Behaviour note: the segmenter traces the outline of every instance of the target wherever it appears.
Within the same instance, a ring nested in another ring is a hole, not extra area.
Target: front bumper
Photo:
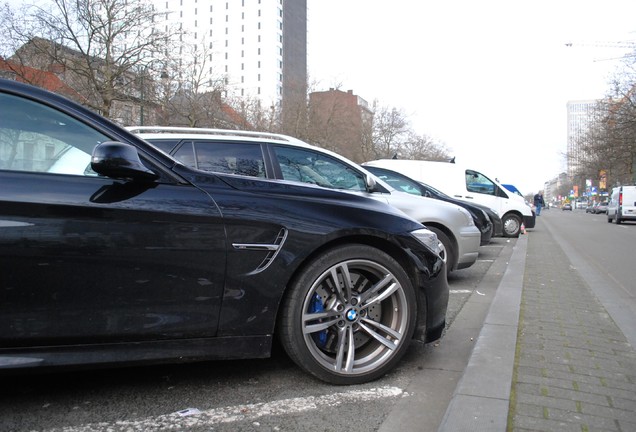
[[[536,219],[536,215],[534,211],[532,211],[532,216],[523,216],[523,222],[526,229],[535,227]]]
[[[418,293],[418,307],[419,315],[417,321],[417,325],[413,337],[416,340],[427,343],[440,339],[445,328],[446,324],[446,315],[449,297],[449,288],[447,280],[447,272],[444,264],[443,269],[436,275],[426,279],[426,276],[420,273],[421,280],[419,285],[420,289]]]
[[[463,269],[469,267],[475,263],[478,257],[478,250],[481,243],[481,234],[476,227],[474,226],[464,229],[460,232],[460,237],[458,240],[458,259],[456,269]]]

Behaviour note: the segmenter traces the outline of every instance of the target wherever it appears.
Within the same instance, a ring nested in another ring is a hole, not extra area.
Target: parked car
[[[618,224],[626,220],[636,220],[636,186],[620,186],[612,189],[610,200],[607,209],[607,218],[609,224],[613,221]]]
[[[328,188],[344,190],[388,203],[423,224],[437,235],[444,247],[448,272],[468,267],[476,262],[480,240],[480,233],[468,212],[464,209],[455,205],[423,197],[415,197],[399,192],[355,163],[337,154],[284,135],[254,132],[196,128],[185,128],[145,126],[128,128],[140,137],[185,163],[198,169],[215,172],[229,172],[248,176],[263,177],[279,181],[309,183]],[[366,188],[364,178],[373,177],[373,188]]]
[[[456,163],[432,161],[397,159],[383,159],[365,162],[364,166],[376,166],[393,170],[412,178],[430,185],[454,198],[472,203],[476,202],[496,210],[502,220],[504,237],[518,237],[521,232],[522,224],[527,228],[533,228],[537,220],[534,212],[523,197],[509,191],[495,179],[484,174],[468,166],[462,166]]]
[[[425,184],[410,178],[395,171],[383,168],[363,165],[365,169],[384,181],[394,188],[414,195],[428,197],[455,204],[468,210],[473,218],[475,224],[481,233],[481,245],[485,245],[489,243],[494,231],[494,226],[486,210],[490,210],[490,214],[493,220],[498,220],[499,232],[501,234],[501,220],[494,210],[488,208],[477,204],[471,204],[460,200],[454,199],[447,195]]]
[[[597,204],[594,208],[594,213],[597,214],[606,214],[607,212],[608,205],[608,201],[601,201],[597,203]]]
[[[60,96],[18,82],[0,79],[0,343],[0,369],[119,365],[270,356],[274,337],[278,337],[289,356],[304,370],[325,381],[337,384],[362,383],[379,377],[391,370],[405,353],[413,337],[426,342],[438,339],[443,332],[449,292],[444,264],[435,233],[385,203],[340,191],[297,182],[282,182],[265,176],[275,167],[247,158],[233,160],[234,166],[211,173],[189,167],[100,116]],[[376,186],[371,176],[341,178],[343,182],[356,179],[361,190],[371,190]]]
[[[567,210],[572,211],[572,207],[571,203],[564,203],[562,206],[562,210]]]
[[[595,214],[596,212],[596,208],[599,204],[599,202],[595,202],[592,204],[587,206],[585,210],[587,212],[585,213],[590,213]]]

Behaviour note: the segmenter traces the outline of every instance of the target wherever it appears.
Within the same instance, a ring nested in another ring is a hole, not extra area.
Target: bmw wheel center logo
[[[346,317],[349,322],[352,322],[356,320],[358,316],[358,312],[354,309],[349,309],[346,314]]]

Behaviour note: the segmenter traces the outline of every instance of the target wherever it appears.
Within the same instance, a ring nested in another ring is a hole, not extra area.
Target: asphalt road
[[[0,431],[64,431],[68,432],[181,430],[196,431],[324,431],[345,428],[349,431],[393,430],[391,425],[415,422],[420,430],[436,430],[472,350],[481,325],[455,326],[456,315],[473,299],[479,301],[491,295],[506,266],[505,257],[516,240],[498,239],[480,250],[480,259],[472,267],[452,273],[448,280],[451,288],[446,336],[438,343],[425,345],[413,341],[408,353],[396,369],[382,379],[360,386],[340,387],[324,384],[303,373],[278,349],[270,360],[222,361],[180,365],[171,365],[14,376],[0,376]],[[475,312],[468,313],[478,324],[487,310],[486,303],[478,303]]]

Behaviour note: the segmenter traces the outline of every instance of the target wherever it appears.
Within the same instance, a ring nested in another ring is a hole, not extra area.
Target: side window
[[[179,140],[173,139],[151,139],[147,140],[149,142],[154,146],[164,152],[170,154],[172,150],[179,142]]]
[[[0,169],[7,170],[97,176],[90,166],[91,154],[94,146],[109,139],[90,127],[61,112],[36,102],[15,95],[0,94]]]
[[[482,174],[478,172],[470,170],[466,170],[465,177],[466,175],[466,187],[469,192],[491,195],[495,196],[498,188],[492,181]]]
[[[359,172],[347,164],[333,157],[311,150],[299,148],[294,148],[282,146],[275,146],[274,149],[283,177],[286,180],[315,184],[325,187],[337,189],[343,189],[359,191],[366,191],[366,186],[363,174]]]
[[[266,176],[262,152],[260,144],[256,143],[230,143],[207,141],[196,141],[194,144],[194,153],[196,160],[196,167],[201,170],[246,176],[263,178]]]
[[[195,161],[193,143],[190,141],[186,141],[178,148],[176,152],[174,152],[173,157],[178,160],[185,165],[196,168],[196,163]]]
[[[376,176],[394,188],[395,190],[405,192],[414,195],[422,196],[422,193],[416,184],[414,184],[400,177],[395,177],[388,174],[380,174]]]

